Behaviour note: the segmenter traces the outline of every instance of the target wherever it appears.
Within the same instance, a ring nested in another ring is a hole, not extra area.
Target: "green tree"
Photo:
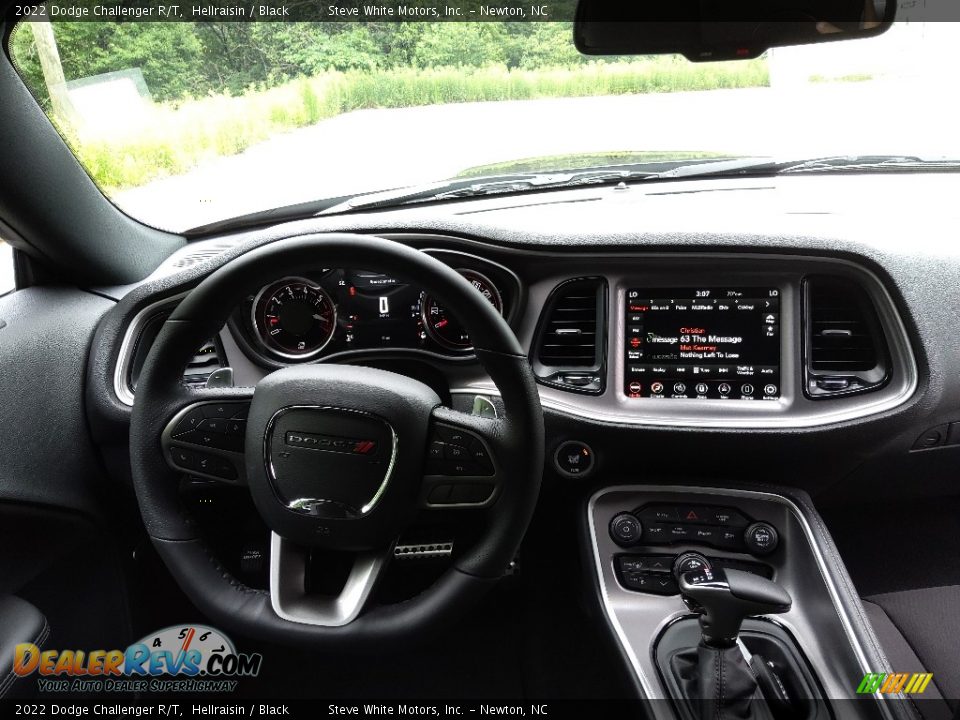
[[[486,22],[450,22],[446,23],[421,23],[422,33],[412,53],[412,61],[420,68],[452,66],[465,66],[480,67],[491,64],[505,64],[507,59],[504,50],[504,30],[500,23]]]

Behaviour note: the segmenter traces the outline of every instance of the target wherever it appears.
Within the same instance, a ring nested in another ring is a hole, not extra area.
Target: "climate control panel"
[[[721,506],[651,503],[633,511],[619,513],[611,519],[609,529],[611,538],[621,547],[627,548],[642,544],[647,545],[672,545],[677,544],[700,545],[761,556],[774,552],[779,545],[779,534],[772,524],[765,522],[756,522],[736,509]]]

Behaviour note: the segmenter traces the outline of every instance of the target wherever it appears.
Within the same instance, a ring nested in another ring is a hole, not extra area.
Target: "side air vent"
[[[188,363],[183,376],[184,383],[191,385],[197,385],[204,384],[210,375],[216,370],[222,367],[221,357],[216,344],[211,340],[202,346],[197,352],[193,359]]]
[[[138,379],[144,363],[149,351],[169,313],[161,312],[147,320],[142,326],[133,349],[129,369],[128,383],[131,390],[135,391]],[[200,348],[188,364],[183,375],[183,382],[188,385],[203,385],[211,373],[223,366],[223,355],[216,341],[211,339]]]
[[[533,366],[535,374],[541,383],[572,391],[599,394],[604,390],[606,335],[606,284],[601,278],[583,278],[566,281],[556,288],[546,302],[534,341]]]
[[[881,387],[889,379],[890,367],[886,343],[874,304],[863,288],[846,278],[814,276],[805,280],[805,355],[806,389],[808,396],[815,398],[828,397],[872,390]]]

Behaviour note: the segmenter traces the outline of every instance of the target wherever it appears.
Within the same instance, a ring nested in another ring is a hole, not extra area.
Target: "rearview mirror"
[[[575,21],[575,43],[580,52],[590,55],[632,55],[681,54],[692,61],[708,61],[756,58],[769,48],[876,36],[886,31],[894,19],[896,4],[891,0],[663,0],[659,3],[634,2],[624,3],[617,0],[579,0]]]

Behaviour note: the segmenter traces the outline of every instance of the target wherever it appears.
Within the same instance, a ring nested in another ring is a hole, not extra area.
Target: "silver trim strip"
[[[852,649],[863,673],[872,672],[867,657],[854,632],[852,622],[844,607],[838,591],[830,575],[826,561],[807,520],[795,503],[784,496],[765,492],[705,487],[658,485],[621,485],[604,488],[592,495],[587,505],[587,517],[597,581],[600,588],[605,614],[645,693],[648,698],[658,698],[664,695],[651,683],[658,682],[647,677],[612,606],[603,577],[603,564],[597,540],[599,531],[594,522],[594,509],[598,499],[613,492],[633,492],[638,493],[669,492],[746,498],[779,503],[786,506],[798,521],[810,546],[824,582]]]
[[[154,316],[164,306],[175,304],[188,293],[184,292],[154,302],[146,306],[136,314],[127,327],[117,356],[113,379],[114,391],[119,401],[125,405],[132,407],[134,402],[134,395],[127,381],[132,360],[132,352],[136,341],[139,337],[147,320]]]
[[[386,563],[386,555],[368,553],[358,555],[342,590],[336,597],[307,596],[303,587],[308,552],[272,532],[271,537],[270,575],[270,596],[272,609],[281,619],[301,624],[330,627],[339,627],[349,624],[359,615],[370,595]]]

